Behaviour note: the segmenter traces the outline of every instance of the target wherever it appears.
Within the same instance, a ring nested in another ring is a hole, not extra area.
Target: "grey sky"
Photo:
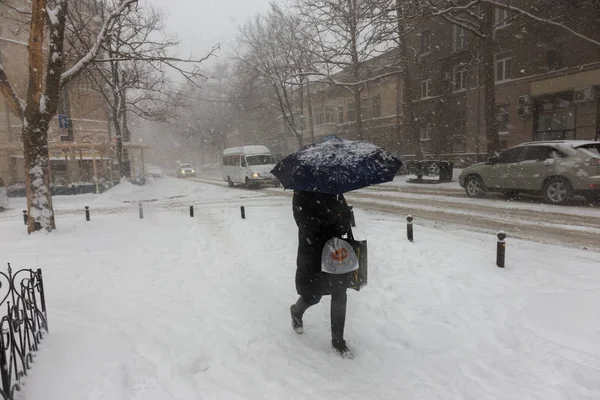
[[[161,8],[167,15],[166,29],[168,33],[176,35],[181,43],[178,53],[182,56],[187,56],[191,53],[196,57],[202,57],[212,45],[219,43],[223,46],[219,53],[222,58],[230,51],[230,45],[235,37],[238,27],[244,23],[250,17],[268,10],[269,0],[144,0],[145,3]]]

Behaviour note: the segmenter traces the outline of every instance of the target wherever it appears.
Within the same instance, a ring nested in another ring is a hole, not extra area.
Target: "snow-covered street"
[[[102,195],[55,196],[58,231],[27,236],[20,213],[19,200],[12,199],[11,209],[0,214],[0,239],[4,245],[1,261],[17,268],[43,268],[46,287],[50,334],[44,339],[22,393],[25,399],[327,399],[545,399],[600,399],[600,268],[600,253],[509,238],[506,269],[495,268],[495,235],[461,230],[450,225],[439,228],[416,225],[414,243],[407,242],[404,217],[356,208],[356,237],[369,239],[369,285],[360,292],[350,291],[346,337],[356,354],[356,360],[343,360],[330,350],[328,298],[305,314],[305,335],[296,335],[290,327],[289,306],[296,298],[294,283],[297,235],[289,197],[272,195],[269,190],[234,190],[206,183],[168,178],[140,187],[124,184]],[[144,219],[138,219],[137,201],[144,201]],[[85,222],[83,206],[91,206],[91,222]],[[247,219],[241,220],[239,206],[245,205]],[[195,218],[189,218],[188,206],[195,205]]]
[[[492,234],[501,230],[505,231],[512,237],[550,244],[566,245],[581,248],[591,248],[600,251],[600,242],[598,238],[600,231],[600,205],[588,205],[580,199],[575,199],[570,206],[556,206],[543,203],[540,198],[526,197],[510,200],[499,194],[491,194],[483,199],[468,198],[456,181],[433,185],[413,184],[407,183],[405,177],[397,176],[393,182],[368,188],[351,193],[346,196],[351,203],[362,209],[404,216],[411,214],[423,225],[434,227],[448,226]],[[226,186],[222,179],[215,176],[198,177],[198,181],[222,186]],[[265,189],[269,193],[275,195],[292,195],[279,189]]]

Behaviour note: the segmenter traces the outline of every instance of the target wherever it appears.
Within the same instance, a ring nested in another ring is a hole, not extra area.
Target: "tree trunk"
[[[361,111],[362,106],[361,91],[358,89],[353,89],[353,94],[355,105],[355,132],[358,140],[364,140],[364,129],[362,115],[362,109]]]
[[[23,129],[24,160],[26,173],[25,180],[27,200],[28,220],[28,232],[30,233],[44,229],[50,231],[56,228],[53,208],[51,194],[49,190],[50,184],[50,178],[47,134],[48,126],[44,126],[39,115],[26,116],[27,124]]]
[[[117,168],[119,172],[119,179],[123,176],[121,172],[123,169],[122,163],[123,157],[122,132],[122,128],[120,122],[119,107],[115,106],[111,108],[111,121],[113,125],[115,132],[115,156],[117,160]],[[115,99],[119,96],[115,94]],[[118,105],[118,100],[114,103]]]
[[[483,13],[482,32],[484,36],[481,40],[481,47],[482,61],[481,70],[484,82],[484,114],[486,127],[487,149],[488,158],[494,156],[500,149],[498,129],[496,118],[495,77],[494,52],[493,22],[494,10],[493,5],[487,4],[482,4]]]
[[[130,165],[129,161],[129,152],[123,149],[123,142],[130,142],[128,127],[127,116],[127,107],[126,88],[123,88],[120,94],[121,98],[120,103],[121,108],[120,113],[122,124],[120,139],[119,143],[120,147],[120,163],[119,167],[120,173],[120,177],[129,177],[131,173]]]
[[[395,135],[396,139],[393,148],[397,155],[401,155],[403,151],[402,140],[402,111],[402,101],[403,96],[402,91],[402,77],[400,73],[395,76],[396,90],[396,102]]]
[[[310,83],[306,84],[307,90],[307,99],[309,130],[311,139],[311,143],[315,143],[315,136],[314,125],[313,114],[311,97],[310,88]]]
[[[32,5],[32,11],[28,51],[29,59],[28,88],[22,134],[23,138],[25,171],[28,217],[28,233],[44,229],[50,231],[55,229],[55,222],[51,196],[49,188],[49,159],[47,134],[48,130],[48,123],[44,121],[42,114],[46,114],[46,100],[43,90],[43,82],[44,62],[43,47],[46,16],[45,12],[46,6],[45,0],[33,0]]]
[[[402,23],[404,16],[402,12],[402,4],[401,0],[396,0],[396,8],[398,24],[398,30],[400,45],[400,58],[402,67],[403,83],[404,104],[403,115],[403,126],[408,136],[409,141],[415,153],[415,159],[421,160],[425,157],[420,138],[420,134],[415,122],[415,118],[413,100],[412,79],[410,71],[410,63],[406,41],[402,34],[404,31]]]

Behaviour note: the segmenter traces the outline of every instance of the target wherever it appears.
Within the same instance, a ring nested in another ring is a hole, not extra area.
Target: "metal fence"
[[[33,357],[44,334],[48,332],[48,326],[43,282],[41,269],[34,270],[28,269],[22,269],[14,273],[9,263],[7,273],[0,271],[0,310],[5,307],[5,313],[0,320],[0,372],[2,383],[0,395],[4,399],[13,399],[15,392],[21,389],[21,378],[25,376],[32,365]]]

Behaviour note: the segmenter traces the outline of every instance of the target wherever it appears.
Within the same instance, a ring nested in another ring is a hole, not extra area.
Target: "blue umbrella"
[[[371,143],[364,141],[349,141],[336,138],[321,143],[308,145],[281,160],[271,172],[282,184],[284,188],[299,191],[309,191],[332,194],[340,194],[377,184],[392,181],[397,172],[403,163],[394,155]]]

